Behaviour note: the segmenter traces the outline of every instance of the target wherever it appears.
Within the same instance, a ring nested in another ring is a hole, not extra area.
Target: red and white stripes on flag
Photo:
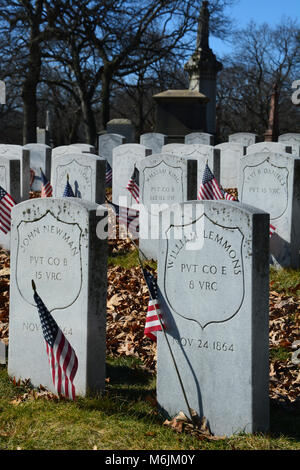
[[[53,191],[53,189],[50,183],[47,179],[41,168],[41,177],[42,181],[41,194],[41,198],[43,198],[52,197]]]
[[[149,301],[146,319],[145,327],[144,332],[145,336],[149,337],[152,341],[157,341],[157,331],[162,331],[161,322],[162,322],[162,318],[158,302],[156,299],[152,300],[150,299]],[[161,321],[159,319],[160,317]]]
[[[150,297],[149,300],[147,313],[144,332],[144,335],[148,337],[153,341],[157,341],[157,331],[162,331],[162,325],[164,325],[163,319],[161,313],[158,301],[158,289],[157,282],[153,275],[146,269],[142,268],[145,281],[147,285],[149,292]]]
[[[138,204],[139,202],[139,173],[136,167],[135,167],[130,179],[129,180],[129,181],[126,188],[131,194]]]
[[[0,186],[0,229],[6,234],[10,231],[11,227],[11,211],[12,207],[16,204],[12,197]]]
[[[78,368],[78,360],[74,350],[39,296],[35,289],[34,294],[34,298],[38,311],[41,323],[43,336],[45,341],[47,354],[49,362],[51,376],[54,386],[57,391],[58,395],[62,395],[73,400],[75,399],[76,392],[73,382],[75,376]]]
[[[78,361],[74,351],[60,329],[59,329],[54,343],[52,348],[46,341],[46,351],[48,356],[51,374],[53,383],[57,391],[58,395],[63,395],[68,398],[74,400],[76,395],[75,388],[73,382],[78,366]]]
[[[276,230],[276,227],[271,224],[270,223],[269,233],[270,239],[275,232]]]
[[[213,174],[209,168],[207,162],[206,164],[201,185],[200,186],[198,194],[198,200],[220,200],[224,199],[221,188],[220,187],[218,183]]]

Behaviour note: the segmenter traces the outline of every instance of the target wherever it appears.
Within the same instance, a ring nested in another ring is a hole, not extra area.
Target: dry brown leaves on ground
[[[143,335],[149,297],[148,290],[143,278],[140,267],[134,267],[130,269],[125,269],[118,267],[110,267],[108,271],[107,315],[107,353],[113,356],[133,356],[141,359],[147,368],[154,369],[156,360],[156,344]]]
[[[191,410],[191,414],[193,419],[188,418],[181,410],[178,415],[171,420],[165,420],[164,425],[165,426],[169,427],[173,430],[178,433],[182,433],[184,432],[192,435],[196,437],[200,440],[216,440],[225,439],[225,436],[216,436],[212,435],[208,426],[207,419],[204,417],[200,418],[195,411],[196,410]]]
[[[289,351],[289,359],[286,361],[275,360],[270,363],[270,397],[277,402],[284,404],[291,404],[300,405],[300,370],[299,365],[291,363],[292,347],[295,342],[300,339],[300,301],[296,298],[284,295],[271,290],[270,293],[270,350],[274,349],[283,348]]]

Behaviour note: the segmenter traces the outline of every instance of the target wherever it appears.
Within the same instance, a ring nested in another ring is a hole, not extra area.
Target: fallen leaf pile
[[[173,430],[178,433],[182,433],[184,432],[192,435],[196,437],[200,440],[218,440],[225,439],[225,436],[216,436],[212,435],[208,426],[207,419],[204,417],[200,418],[195,411],[196,410],[191,410],[193,422],[191,418],[188,418],[181,410],[178,415],[171,420],[165,420],[164,425],[165,426],[169,427]]]
[[[59,397],[51,392],[49,392],[46,388],[41,385],[38,387],[33,387],[29,379],[23,380],[19,379],[17,382],[15,378],[11,379],[11,380],[16,387],[21,389],[19,393],[17,393],[14,399],[10,403],[15,406],[17,406],[23,402],[32,401],[40,399],[51,401],[57,401],[65,398],[63,397]]]
[[[140,267],[134,267],[130,269],[124,269],[117,266],[109,268],[108,273],[107,312],[107,353],[113,356],[133,356],[141,359],[147,368],[154,370],[156,361],[156,347],[155,343],[144,336],[144,329],[149,297],[148,290],[142,275]],[[149,271],[154,271],[148,267]]]
[[[300,337],[300,300],[276,292],[271,290],[270,293],[270,350],[279,348],[283,348],[289,352],[289,359],[286,361],[275,360],[270,362],[270,397],[276,401],[285,405],[289,404],[300,405],[300,370],[299,365],[291,363],[292,353],[293,351],[292,346]]]

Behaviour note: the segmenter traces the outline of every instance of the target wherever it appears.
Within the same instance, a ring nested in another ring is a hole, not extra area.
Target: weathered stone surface
[[[117,134],[103,134],[98,136],[98,154],[109,162],[109,163],[112,168],[112,153],[114,148],[125,143],[126,140],[124,136]]]
[[[214,137],[212,134],[204,133],[192,133],[185,136],[185,144],[189,145],[194,144],[214,145]]]
[[[300,133],[288,133],[280,136],[279,135],[278,142],[284,144],[285,144],[292,147],[292,155],[300,157]]]
[[[197,198],[197,161],[166,154],[157,154],[144,159],[139,163],[140,187],[140,202],[143,206],[140,211],[139,221],[140,223],[140,229],[139,246],[145,256],[150,259],[157,259],[159,234],[159,211],[175,203]]]
[[[72,146],[79,147],[80,150],[84,153],[89,153],[94,154],[96,153],[95,146],[89,144],[81,143],[74,143],[76,144],[72,144]]]
[[[21,201],[21,192],[20,169],[21,163],[20,159],[16,156],[9,157],[8,155],[5,157],[0,156],[0,186],[8,192],[12,197],[17,204]],[[10,232],[5,234],[1,229],[0,232],[0,246],[6,250],[10,250]]]
[[[124,144],[113,149],[113,167],[112,202],[122,206],[129,207],[137,203],[126,188],[135,166],[139,170],[139,162],[144,158],[151,155],[151,150],[140,144]]]
[[[279,154],[261,152],[244,156],[240,162],[239,189],[238,187],[239,200],[243,203],[249,204],[265,211],[270,214],[270,220],[272,225],[276,227],[276,232],[271,238],[270,242],[271,258],[271,263],[277,266],[298,268],[300,265],[299,253],[300,243],[300,221],[299,217],[300,205],[300,159],[288,154]]]
[[[99,240],[96,235],[96,225],[100,218],[96,216],[97,205],[74,198],[45,198],[26,201],[14,207],[12,213],[12,235],[10,303],[10,336],[8,366],[8,373],[17,379],[30,379],[35,387],[41,384],[56,393],[52,382],[49,365],[38,313],[33,297],[31,279],[35,281],[37,292],[56,321],[75,351],[79,362],[78,369],[74,382],[77,394],[82,395],[103,389],[105,380],[105,330],[107,278],[107,246],[105,240]]]
[[[269,216],[255,208],[232,202],[195,201],[173,206],[161,213],[161,224],[164,228],[163,236],[160,241],[158,266],[159,303],[165,323],[165,331],[183,383],[190,407],[197,411],[198,415],[206,417],[212,433],[229,436],[237,432],[267,432],[269,424],[269,401],[268,392],[269,370],[268,357],[269,341],[268,336]],[[157,397],[160,406],[171,418],[181,410],[188,415],[188,411],[165,337],[162,332],[158,332]],[[171,220],[166,228],[164,218]]]
[[[51,147],[47,145],[43,144],[36,143],[26,144],[23,148],[29,150],[30,154],[30,167],[35,173],[34,181],[31,187],[32,191],[40,191],[42,183],[41,176],[40,168],[42,168],[43,172],[48,180],[50,182],[51,174]]]
[[[227,142],[215,146],[216,149],[220,150],[220,181],[223,188],[237,188],[238,184],[239,166],[240,162],[240,158],[246,154],[246,148],[242,144]]]
[[[206,162],[208,162],[209,167],[213,173],[218,182],[220,181],[220,150],[208,145],[198,144],[189,145],[185,144],[169,144],[163,147],[162,152],[171,154],[195,160],[197,161],[198,175],[197,180],[198,190],[202,181],[205,168]]]
[[[69,175],[69,182],[73,190],[75,196],[91,202],[103,203],[105,200],[105,181],[106,163],[105,159],[92,154],[85,153],[81,154],[67,154],[55,157],[52,160],[52,177],[51,181],[53,189],[53,197],[62,197],[67,181],[67,175]]]
[[[257,142],[258,137],[257,135],[252,133],[241,132],[239,133],[234,133],[236,134],[229,135],[229,142],[239,143],[247,147]]]
[[[152,132],[154,133],[150,133],[142,134],[140,137],[140,144],[152,150],[152,154],[156,154],[161,153],[162,147],[167,144],[167,136],[164,134],[156,133]]]
[[[292,154],[292,147],[287,144],[283,144],[275,142],[261,142],[263,143],[258,143],[248,146],[246,150],[246,154],[256,153],[261,152],[266,152],[281,153],[285,153]]]
[[[56,156],[68,154],[73,153],[71,154],[78,153],[84,153],[80,147],[75,145],[65,145],[63,146],[59,146],[52,149],[52,157],[56,157]]]
[[[21,196],[21,200],[26,200],[29,198],[30,184],[30,152],[19,145],[0,144],[0,157],[18,158],[21,162],[20,169],[21,191],[20,189]]]

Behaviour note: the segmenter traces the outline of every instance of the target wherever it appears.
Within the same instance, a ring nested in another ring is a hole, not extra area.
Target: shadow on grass
[[[283,436],[288,437],[300,441],[300,409],[299,404],[297,407],[292,405],[288,406],[285,408],[277,404],[273,399],[270,406],[270,430],[272,437],[276,437]]]
[[[141,367],[141,362],[134,358],[121,358],[116,360],[108,360],[106,369],[107,373],[106,374],[109,379],[109,384],[107,388],[112,392],[116,392],[124,394],[129,398],[133,399],[137,398],[138,399],[155,391],[155,375],[146,370]]]

